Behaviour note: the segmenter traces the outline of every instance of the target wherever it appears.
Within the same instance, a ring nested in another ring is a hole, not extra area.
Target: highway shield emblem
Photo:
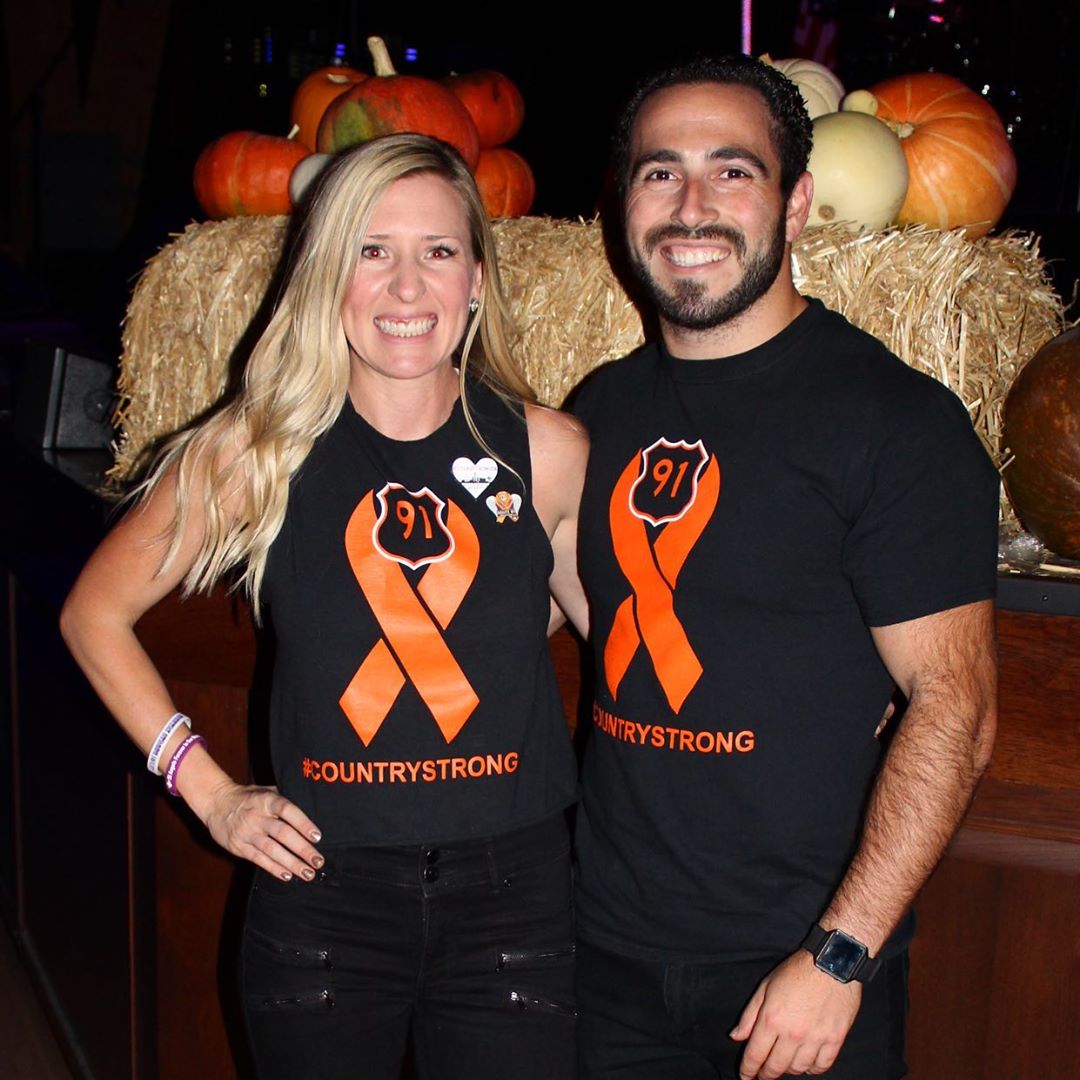
[[[701,439],[691,444],[683,440],[673,441],[661,438],[641,452],[641,466],[639,474],[630,491],[629,508],[635,516],[655,526],[679,520],[694,503],[697,497],[699,480],[708,458]]]
[[[390,482],[376,493],[378,516],[373,533],[373,543],[376,549],[387,558],[413,569],[444,560],[452,554],[455,540],[446,525],[446,503],[425,487],[417,491],[408,490],[402,484]]]

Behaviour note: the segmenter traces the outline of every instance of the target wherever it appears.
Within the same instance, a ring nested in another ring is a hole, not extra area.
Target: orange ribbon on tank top
[[[364,745],[369,745],[385,719],[408,677],[433,716],[448,744],[455,738],[480,701],[442,636],[474,581],[479,561],[479,540],[466,515],[451,501],[447,502],[447,527],[455,543],[452,553],[443,560],[429,563],[415,591],[400,564],[377,551],[372,542],[377,519],[373,494],[369,492],[354,509],[345,531],[345,548],[355,577],[384,635],[367,654],[338,702]]]
[[[609,517],[613,547],[618,564],[633,590],[618,608],[604,648],[604,668],[608,686],[613,698],[640,644],[644,644],[671,709],[677,714],[700,677],[703,669],[674,610],[674,592],[680,571],[715,510],[720,490],[720,470],[715,457],[711,457],[698,483],[697,495],[682,516],[665,524],[654,544],[650,545],[645,522],[631,511],[632,489],[641,469],[639,455],[630,462],[617,481],[610,500]]]

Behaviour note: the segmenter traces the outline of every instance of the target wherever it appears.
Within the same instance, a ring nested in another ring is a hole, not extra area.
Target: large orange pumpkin
[[[233,216],[290,213],[291,205],[288,189],[290,176],[297,163],[310,153],[307,147],[292,139],[243,131],[227,134],[209,144],[199,156],[194,171],[195,196],[209,218],[221,219]]]
[[[329,105],[319,126],[317,148],[320,152],[333,153],[386,134],[401,132],[416,132],[438,138],[456,147],[470,168],[475,168],[480,148],[477,130],[467,110],[452,92],[435,81],[415,76],[397,75],[381,38],[374,37],[367,40],[375,66],[375,76],[349,89]]]
[[[876,115],[897,132],[908,161],[909,189],[896,221],[902,225],[920,222],[944,229],[964,226],[970,239],[986,234],[999,221],[1016,185],[1016,162],[1001,121],[992,106],[980,95],[955,78],[933,72],[895,77],[870,88],[877,104]]]
[[[524,101],[516,85],[506,75],[490,70],[481,70],[475,72],[453,75],[441,80],[459,99],[468,111],[478,130],[481,150],[496,147],[511,140],[520,130],[524,117]]]
[[[484,207],[489,217],[517,217],[527,214],[535,196],[535,182],[531,168],[521,156],[511,149],[501,147],[481,150],[475,172],[475,177]]]
[[[291,123],[299,129],[296,138],[311,150],[315,150],[319,123],[329,104],[352,86],[368,79],[368,74],[347,66],[327,66],[316,70],[305,76],[297,88],[291,104]]]

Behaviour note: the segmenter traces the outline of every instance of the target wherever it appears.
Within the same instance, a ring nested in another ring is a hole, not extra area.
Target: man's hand
[[[765,977],[749,1001],[731,1035],[735,1041],[747,1041],[740,1067],[740,1080],[770,1080],[788,1074],[821,1074],[832,1066],[853,1023],[861,1003],[862,987],[858,982],[840,983],[816,968],[808,951],[800,949]]]

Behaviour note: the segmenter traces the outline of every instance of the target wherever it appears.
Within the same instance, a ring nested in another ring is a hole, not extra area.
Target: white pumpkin
[[[843,99],[840,107],[841,111],[849,112],[850,111],[864,113],[875,117],[879,108],[876,96],[868,90],[860,89],[849,92]]]
[[[834,73],[822,64],[807,59],[797,58],[774,60],[766,53],[761,56],[761,61],[774,67],[789,78],[798,86],[811,119],[838,110],[840,101],[845,92],[843,85]]]
[[[907,191],[908,173],[906,158],[899,139],[888,126],[873,117],[857,112],[835,112],[818,117],[814,122],[814,144],[808,167],[814,182],[814,194],[808,225],[847,222],[853,231],[881,229],[891,223],[902,205]]]
[[[312,153],[298,162],[291,173],[289,183],[289,195],[294,208],[298,205],[311,182],[316,178],[329,161],[332,155],[323,153]]]

